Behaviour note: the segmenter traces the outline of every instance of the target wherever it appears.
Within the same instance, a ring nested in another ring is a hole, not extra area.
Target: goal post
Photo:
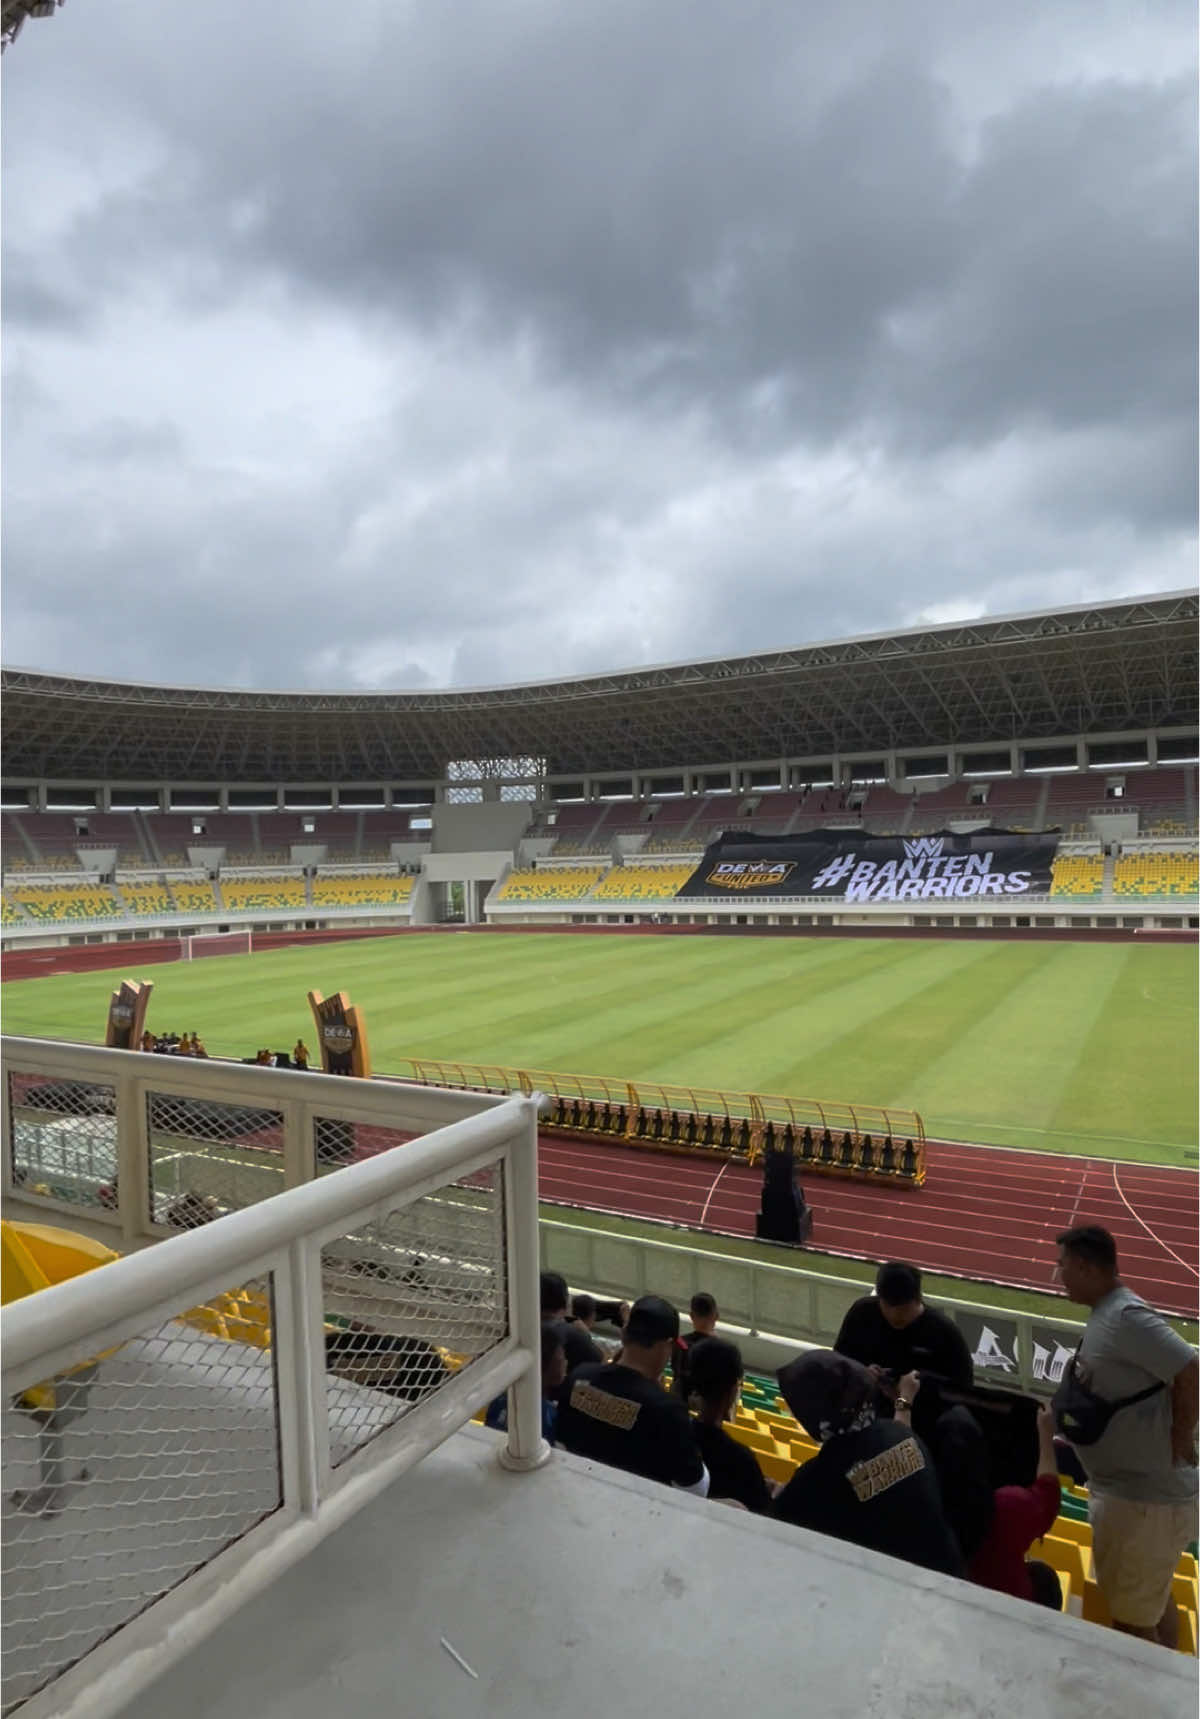
[[[253,953],[253,929],[245,929],[216,933],[202,933],[184,936],[180,939],[181,959],[188,961],[209,955],[248,954]]]

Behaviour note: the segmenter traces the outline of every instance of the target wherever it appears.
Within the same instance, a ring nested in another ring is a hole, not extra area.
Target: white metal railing
[[[540,1421],[536,1099],[485,1097],[217,1064],[184,1067],[135,1053],[4,1040],[5,1189],[62,1211],[59,1200],[14,1177],[28,1129],[90,1117],[114,1125],[122,1207],[140,1207],[143,1228],[158,1234],[156,1174],[201,1126],[231,1136],[187,1160],[221,1162],[229,1193],[275,1189],[260,1173],[277,1158],[285,1186],[275,1198],[225,1202],[226,1217],[18,1300],[3,1310],[3,1501],[5,1713],[104,1718],[504,1389],[511,1390],[505,1466],[529,1470],[547,1458]],[[374,1153],[328,1173],[318,1160],[331,1143],[336,1144]],[[388,1151],[388,1132],[408,1143]],[[128,1211],[108,1218],[134,1227]]]

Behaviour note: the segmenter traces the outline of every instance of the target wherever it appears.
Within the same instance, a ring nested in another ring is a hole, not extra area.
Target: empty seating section
[[[508,902],[541,902],[575,900],[587,895],[601,876],[603,867],[556,867],[511,871],[493,899]]]
[[[145,824],[149,841],[157,863],[166,866],[186,866],[189,862],[189,849],[194,846],[218,845],[210,842],[206,836],[193,834],[193,819],[204,822],[210,814],[202,812],[192,813],[145,813]]]
[[[342,876],[319,876],[312,883],[312,903],[314,907],[351,907],[407,905],[412,897],[413,878],[386,874],[366,875],[349,874]]]
[[[77,832],[76,819],[71,815],[46,812],[23,815],[21,819],[22,828],[33,843],[37,855],[34,870],[73,870],[78,868],[77,845],[81,839]]]
[[[912,807],[912,795],[899,792],[886,785],[880,784],[870,786],[866,798],[858,808],[864,828],[874,834],[893,835],[907,829]]]
[[[1113,876],[1114,894],[1120,897],[1196,897],[1200,886],[1197,850],[1187,851],[1149,852],[1124,854],[1116,861]]]
[[[170,915],[175,909],[165,887],[159,881],[120,881],[116,887],[118,895],[128,912],[138,916]]]
[[[1102,892],[1104,869],[1104,857],[1101,853],[1087,854],[1060,853],[1055,857],[1052,868],[1052,882],[1050,894],[1055,897],[1096,897]]]
[[[213,914],[219,911],[219,905],[216,899],[212,883],[205,879],[169,879],[169,890],[179,911],[189,915]]]
[[[222,876],[220,883],[221,898],[227,912],[283,911],[292,912],[306,908],[308,904],[305,879],[301,876],[258,878],[227,878]]]
[[[74,884],[24,884],[18,881],[11,886],[11,895],[24,909],[29,918],[41,921],[67,921],[112,919],[124,916],[124,911],[110,887]]]
[[[10,900],[8,893],[6,890],[0,897],[0,922],[6,925],[26,922],[26,918],[14,901]]]
[[[1002,777],[986,783],[988,791],[982,813],[996,828],[1010,828],[1027,831],[1036,828],[1046,783],[1044,778],[1034,777]]]
[[[695,866],[689,861],[682,864],[664,864],[648,865],[628,864],[611,868],[592,891],[591,899],[597,901],[667,900],[674,897],[693,872]]]
[[[629,822],[636,819],[637,812],[635,802],[625,801],[566,805],[558,808],[555,829],[556,840],[553,852],[555,856],[607,852],[611,842],[612,828],[605,837],[600,833],[612,813],[617,812],[622,822]]]

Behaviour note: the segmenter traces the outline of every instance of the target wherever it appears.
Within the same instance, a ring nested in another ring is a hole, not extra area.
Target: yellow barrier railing
[[[925,1178],[925,1128],[920,1114],[907,1109],[639,1081],[408,1057],[388,1072],[398,1078],[418,1084],[501,1095],[540,1092],[555,1100],[551,1121],[556,1126],[657,1146],[743,1156],[753,1165],[770,1146],[791,1147],[801,1165],[834,1174],[894,1178],[919,1185]]]

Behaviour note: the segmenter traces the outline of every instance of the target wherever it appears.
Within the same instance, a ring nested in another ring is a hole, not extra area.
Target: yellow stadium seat
[[[12,887],[12,897],[23,907],[30,918],[42,921],[82,921],[120,918],[124,916],[124,910],[111,888],[106,886],[70,884],[40,885],[15,883]]]
[[[217,913],[218,906],[211,882],[204,880],[171,880],[168,887],[175,904],[181,913],[196,915]]]
[[[583,866],[543,867],[535,869],[513,869],[492,899],[497,902],[542,902],[576,900],[588,895],[603,872],[603,867]]]
[[[598,901],[660,901],[674,898],[695,869],[694,863],[642,865],[631,863],[611,868],[592,893],[592,899]]]
[[[343,874],[316,877],[312,886],[312,903],[314,907],[406,906],[412,898],[413,877],[384,873],[372,874]]]
[[[1104,855],[1097,854],[1060,854],[1053,860],[1051,895],[1055,897],[1092,897],[1100,894],[1103,887]]]
[[[220,879],[220,889],[222,901],[227,911],[279,911],[292,912],[305,909],[308,905],[305,879],[301,876],[280,876],[260,879],[247,878]]]
[[[1113,889],[1116,896],[1128,898],[1167,897],[1195,898],[1200,890],[1200,865],[1196,851],[1179,851],[1131,853],[1122,854],[1114,864]]]
[[[117,886],[117,892],[127,911],[136,916],[168,915],[174,911],[171,899],[164,886],[157,881],[122,881]]]

